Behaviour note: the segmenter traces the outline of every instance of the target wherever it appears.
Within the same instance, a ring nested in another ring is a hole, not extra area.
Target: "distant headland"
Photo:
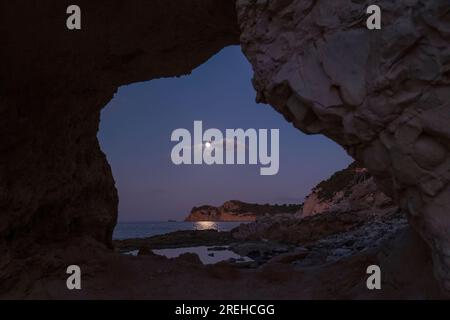
[[[295,214],[302,208],[302,204],[287,204],[279,205],[246,203],[238,200],[230,200],[218,207],[207,205],[192,208],[190,214],[186,217],[185,221],[241,221],[245,222],[250,221],[255,221],[257,217],[268,215],[285,214]]]

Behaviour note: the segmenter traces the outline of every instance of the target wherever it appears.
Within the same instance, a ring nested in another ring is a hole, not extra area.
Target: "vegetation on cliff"
[[[336,172],[329,178],[319,183],[315,188],[315,190],[318,190],[318,198],[324,201],[331,200],[336,193],[342,191],[349,191],[352,186],[367,179],[371,177],[367,170],[360,165],[356,162],[354,162],[345,169]]]
[[[301,204],[287,204],[277,205],[248,203],[236,200],[231,200],[218,207],[207,205],[192,208],[192,209],[189,215],[186,219],[188,221],[213,220],[214,221],[254,221],[258,215],[259,216],[281,214],[293,214],[300,210],[302,206]]]

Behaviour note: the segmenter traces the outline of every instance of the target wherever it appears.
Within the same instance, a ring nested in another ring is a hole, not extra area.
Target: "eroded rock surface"
[[[447,0],[378,1],[383,13],[381,31],[369,31],[366,27],[365,9],[373,2],[350,0],[323,1],[305,0],[275,0],[267,1],[237,0],[238,18],[242,32],[241,43],[244,51],[254,68],[254,86],[257,91],[257,100],[271,104],[299,129],[310,134],[323,133],[343,146],[347,152],[369,169],[384,192],[395,200],[408,215],[409,220],[431,247],[434,263],[434,270],[443,287],[450,291],[450,88],[450,24],[449,5]]]
[[[46,0],[37,2],[19,1],[0,1],[0,32],[2,36],[0,55],[0,283],[17,284],[18,280],[33,282],[42,268],[51,270],[51,261],[27,263],[29,256],[41,256],[44,261],[47,253],[70,244],[84,255],[84,242],[96,242],[94,248],[111,247],[112,232],[116,223],[118,198],[110,168],[97,140],[100,111],[111,99],[119,86],[155,78],[185,75],[226,46],[239,43],[239,31],[236,20],[235,3],[231,0],[150,1],[142,0],[125,1],[117,0],[101,1],[81,0],[76,3],[82,10],[82,30],[69,32],[66,27],[68,1]],[[30,273],[27,269],[33,267],[36,271]],[[9,289],[5,284],[0,291]]]

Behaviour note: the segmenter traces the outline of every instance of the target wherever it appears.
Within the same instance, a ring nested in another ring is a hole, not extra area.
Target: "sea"
[[[118,240],[133,238],[141,238],[164,234],[171,232],[182,230],[206,230],[211,229],[219,231],[229,231],[241,224],[247,222],[222,222],[201,221],[197,222],[120,222],[117,224],[113,234],[113,239]],[[199,246],[194,247],[186,247],[155,250],[151,250],[156,254],[165,256],[168,258],[174,258],[186,253],[193,253],[198,255],[203,264],[213,264],[231,259],[233,259],[238,262],[248,262],[253,260],[248,257],[240,256],[228,249],[228,245],[217,250],[217,247]],[[123,254],[137,255],[139,250],[134,250]]]
[[[188,222],[164,222],[158,221],[156,222],[119,222],[116,226],[113,235],[113,240],[121,240],[131,238],[141,238],[164,234],[181,230],[204,230],[213,229],[219,231],[229,231],[234,228],[243,223],[244,222],[218,222],[210,221]]]

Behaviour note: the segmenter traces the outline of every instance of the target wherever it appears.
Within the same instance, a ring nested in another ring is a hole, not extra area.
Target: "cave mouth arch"
[[[323,132],[347,147],[354,157],[362,160],[379,179],[380,186],[399,196],[398,202],[411,214],[410,220],[432,249],[436,275],[445,288],[450,288],[448,213],[450,191],[448,169],[449,132],[448,53],[441,48],[448,48],[448,16],[444,15],[445,1],[419,1],[404,11],[403,3],[379,2],[392,8],[386,28],[390,29],[388,42],[400,48],[388,47],[382,33],[367,35],[353,17],[346,14],[347,7],[333,7],[332,2],[318,2],[306,11],[301,5],[293,7],[289,1],[269,1],[194,0],[174,3],[165,1],[133,1],[124,6],[122,1],[110,1],[106,8],[88,0],[80,0],[79,5],[88,12],[86,30],[76,34],[69,34],[56,27],[65,25],[65,4],[46,1],[31,7],[22,0],[2,6],[1,28],[6,36],[4,48],[0,53],[3,71],[0,75],[2,157],[0,164],[0,204],[4,221],[0,230],[1,242],[13,256],[17,256],[13,247],[32,255],[36,255],[36,245],[47,249],[49,244],[61,244],[85,237],[103,245],[111,245],[112,230],[116,222],[117,196],[110,168],[96,138],[101,110],[113,96],[119,86],[160,77],[186,74],[225,46],[240,43],[255,69],[254,84],[261,102],[265,99],[282,112],[301,129],[311,132],[323,129],[317,121],[302,123],[306,100],[301,96],[313,94],[315,87],[297,88],[277,87],[279,81],[297,79],[296,71],[300,65],[311,67],[311,73],[325,61],[314,61],[317,47],[307,47],[311,42],[305,41],[316,34],[325,40],[323,48],[338,46],[350,58],[355,52],[362,55],[335,65],[344,68],[355,63],[358,84],[366,83],[380,87],[375,73],[394,61],[397,69],[410,70],[410,82],[400,78],[406,73],[393,71],[385,87],[393,89],[373,92],[373,107],[382,113],[370,112],[375,118],[365,118],[364,108],[354,107],[363,97],[361,86],[350,88],[345,95],[351,111],[316,109],[314,114],[325,116],[329,110],[345,116],[345,126]],[[387,121],[391,122],[390,133],[368,145],[359,144],[385,125]],[[334,19],[321,19],[320,12],[334,12],[333,17],[344,19],[347,28],[336,27]],[[288,67],[280,80],[273,65],[274,60]],[[330,62],[336,61],[335,50],[326,50],[320,58]],[[352,2],[352,12],[363,12],[364,2]],[[370,49],[376,53],[369,62],[361,58]],[[286,99],[294,90],[297,95],[290,100],[291,107],[287,110]],[[429,89],[426,95],[414,96],[423,86]],[[397,54],[403,50],[406,55],[399,60]],[[346,71],[333,73],[350,76]],[[408,36],[412,41],[398,41]],[[347,45],[347,40],[361,50]],[[408,113],[415,113],[416,118],[408,117]],[[417,132],[428,132],[425,138]],[[431,168],[427,155],[432,155]],[[282,46],[276,46],[278,40],[284,42]],[[354,111],[359,117],[350,117]]]
[[[234,199],[252,203],[301,203],[313,186],[333,173],[347,166],[351,161],[342,148],[323,136],[306,136],[300,132],[269,106],[255,103],[254,90],[251,83],[252,69],[238,46],[228,46],[198,67],[189,75],[178,78],[164,78],[122,87],[108,105],[103,109],[98,136],[101,147],[111,165],[119,197],[119,222],[183,220],[189,213],[192,207],[206,204],[219,206],[226,201]],[[170,140],[171,131],[181,127],[191,129],[194,120],[202,120],[205,127],[213,127],[223,131],[227,128],[280,129],[280,172],[272,177],[263,177],[258,174],[259,170],[256,166],[245,165],[225,166],[174,166],[170,160],[170,150],[173,144]]]

